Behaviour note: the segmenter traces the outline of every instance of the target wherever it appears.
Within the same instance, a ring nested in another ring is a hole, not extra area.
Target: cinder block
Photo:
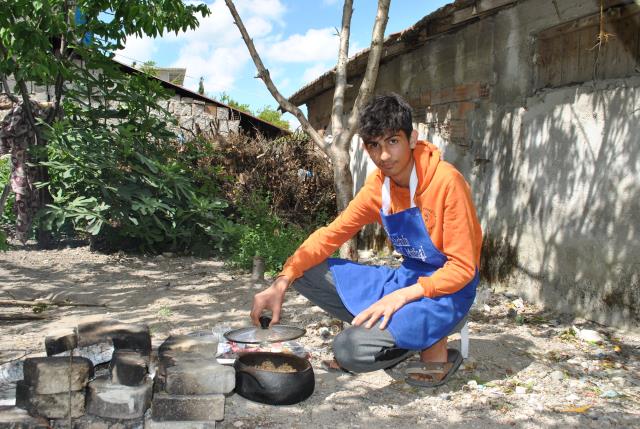
[[[235,371],[233,367],[221,365],[216,362],[214,357],[214,360],[196,360],[184,362],[179,362],[175,365],[166,369],[165,385],[165,389],[168,394],[175,395],[197,395],[220,394],[229,394],[235,387]]]
[[[224,419],[224,409],[225,397],[222,395],[171,395],[164,393],[158,393],[154,395],[152,407],[152,419],[157,422],[168,421],[187,421],[196,422],[220,420]]]
[[[51,419],[57,419],[68,418],[70,409],[72,418],[76,418],[85,414],[85,390],[52,394],[38,394],[31,391],[29,394],[27,409],[28,413],[33,416],[40,416]]]
[[[145,429],[215,429],[216,425],[216,421],[170,421],[158,422],[151,419],[145,420]]]
[[[116,384],[105,378],[97,378],[89,383],[87,390],[87,413],[93,415],[105,418],[129,420],[133,419],[142,418],[145,412],[149,407],[152,394],[152,380],[147,378],[144,383],[138,386],[128,386]]]
[[[128,350],[115,350],[110,364],[111,378],[113,383],[131,386],[137,386],[145,381],[148,371],[149,357],[142,354],[136,351]]]
[[[144,419],[127,420],[107,419],[96,416],[86,415],[72,421],[72,429],[144,429]],[[68,420],[55,420],[51,426],[54,429],[69,429]]]
[[[25,410],[10,406],[0,406],[0,429],[48,429],[49,427],[48,421],[45,418],[29,416]]]
[[[164,357],[168,352],[180,352],[195,353],[212,358],[216,356],[217,353],[218,343],[217,337],[212,336],[202,336],[177,335],[168,337],[165,341],[159,348],[158,352],[160,358]]]
[[[34,388],[35,393],[40,394],[55,394],[70,391],[78,391],[84,389],[87,383],[89,378],[93,376],[93,364],[89,359],[81,357],[73,357],[70,364],[70,357],[37,357],[35,358],[29,358],[24,361],[24,382],[28,385]]]
[[[45,338],[45,349],[48,356],[56,355],[73,349],[77,347],[77,335],[74,329],[70,329],[61,331],[49,333]]]
[[[98,321],[85,323],[78,325],[78,346],[84,346],[106,342],[112,342],[115,349],[124,349],[135,350],[145,354],[149,354],[151,349],[151,339],[148,326],[122,323],[115,320],[108,319]]]

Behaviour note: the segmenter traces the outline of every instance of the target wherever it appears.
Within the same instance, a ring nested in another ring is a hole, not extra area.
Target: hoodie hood
[[[436,146],[431,143],[424,141],[418,141],[414,149],[413,154],[416,165],[416,170],[418,173],[419,181],[417,190],[417,194],[423,193],[431,182],[441,158],[441,152]]]

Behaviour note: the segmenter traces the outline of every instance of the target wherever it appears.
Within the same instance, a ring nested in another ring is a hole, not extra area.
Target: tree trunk
[[[348,150],[340,149],[337,145],[331,148],[331,155],[334,178],[334,183],[335,187],[337,208],[339,213],[346,209],[353,196],[353,180],[350,168],[350,156]],[[340,251],[340,257],[354,261],[358,261],[357,244],[357,235],[341,246]]]

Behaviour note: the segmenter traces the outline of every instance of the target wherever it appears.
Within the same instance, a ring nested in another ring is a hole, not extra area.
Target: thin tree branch
[[[12,92],[10,87],[8,83],[7,77],[3,74],[2,76],[1,74],[1,82],[3,86],[4,90],[4,91],[7,96],[13,103],[17,103],[19,102],[19,98],[15,96]]]
[[[344,100],[347,83],[347,69],[350,33],[350,26],[353,10],[353,0],[345,0],[343,8],[342,28],[339,34],[340,38],[338,61],[336,68],[336,80],[331,118],[332,134],[337,135],[341,133],[343,126]]]
[[[382,51],[384,44],[384,33],[387,25],[390,0],[379,0],[375,22],[372,34],[372,40],[365,74],[348,120],[346,129],[340,134],[338,144],[348,148],[352,138],[355,133],[359,113],[364,104],[369,100],[373,91],[377,77]]]
[[[55,100],[54,107],[47,116],[46,121],[49,125],[59,116],[62,97],[62,93],[64,82],[64,78],[62,72],[58,70],[55,81],[54,88]],[[67,46],[65,32],[63,31],[60,36],[60,46],[58,51],[54,53],[59,62],[59,67],[62,67],[63,61],[65,58],[66,44]],[[62,8],[66,18],[66,27],[70,28],[75,24],[71,19],[70,7],[69,2],[65,0]]]
[[[301,110],[283,96],[282,96],[271,79],[269,72],[265,67],[238,13],[232,0],[224,0],[227,6],[234,19],[235,23],[239,29],[243,39],[249,51],[255,65],[258,71],[257,77],[263,80],[269,91],[276,100],[282,109],[294,115],[300,122],[302,127],[310,136],[317,145],[326,153],[328,153],[329,146],[315,129],[311,125]]]
[[[77,303],[64,301],[46,300],[34,300],[36,301],[28,300],[0,299],[0,306],[25,306],[29,307],[52,306],[59,306],[82,307],[106,307],[106,304],[97,304]]]

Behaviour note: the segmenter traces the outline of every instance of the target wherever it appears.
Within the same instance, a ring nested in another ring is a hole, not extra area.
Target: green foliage
[[[204,95],[205,93],[204,83],[204,79],[201,77],[199,81],[198,92],[200,95]]]
[[[158,82],[143,75],[122,76],[116,69],[105,68],[103,74],[88,85],[70,90],[64,106],[67,116],[49,129],[48,162],[42,163],[48,167],[51,180],[39,186],[49,186],[54,202],[40,215],[46,229],[58,232],[71,225],[74,230],[93,236],[98,247],[108,250],[125,247],[157,252],[166,250],[203,252],[219,247],[219,223],[226,204],[217,194],[216,174],[192,173],[192,160],[212,149],[190,144],[179,146],[169,128],[169,116],[154,101],[168,96]],[[100,99],[90,108],[82,102],[86,99]]]
[[[205,16],[211,13],[205,4],[186,4],[179,0],[80,0],[73,2],[62,0],[12,0],[3,2],[0,12],[0,74],[13,75],[19,81],[53,85],[58,81],[76,81],[83,76],[77,69],[73,56],[88,60],[123,48],[128,37],[144,35],[155,38],[167,32],[178,32],[196,28],[198,23],[198,15]],[[75,19],[76,8],[83,13],[82,19]]]
[[[253,194],[237,208],[238,212],[237,222],[229,232],[233,241],[230,249],[232,263],[240,268],[251,269],[254,256],[264,257],[266,270],[270,274],[275,274],[281,270],[286,260],[306,238],[307,232],[300,227],[292,224],[287,224],[272,211],[268,197],[257,194]]]
[[[13,209],[15,198],[14,194],[10,193],[2,213],[0,213],[0,251],[6,251],[8,248],[6,229],[7,231],[11,225],[15,224],[15,216]],[[9,154],[4,156],[0,157],[0,197],[5,187],[5,185],[9,185],[11,163]]]
[[[250,108],[249,104],[240,103],[237,101],[231,98],[231,96],[225,92],[222,92],[218,98],[219,101],[235,109],[252,114],[253,113]]]
[[[266,106],[259,110],[257,117],[273,124],[279,127],[284,129],[289,130],[289,122],[283,119],[282,118],[282,113],[278,110],[270,106]]]
[[[15,200],[15,196],[11,191],[5,204],[3,213],[0,213],[0,229],[4,225],[11,225],[15,223],[16,218],[13,209]],[[0,196],[5,186],[9,184],[11,168],[11,164],[10,155],[5,155],[0,158]]]
[[[147,75],[158,77],[159,72],[158,74],[157,63],[154,61],[146,61],[137,68],[144,73],[149,74]]]

